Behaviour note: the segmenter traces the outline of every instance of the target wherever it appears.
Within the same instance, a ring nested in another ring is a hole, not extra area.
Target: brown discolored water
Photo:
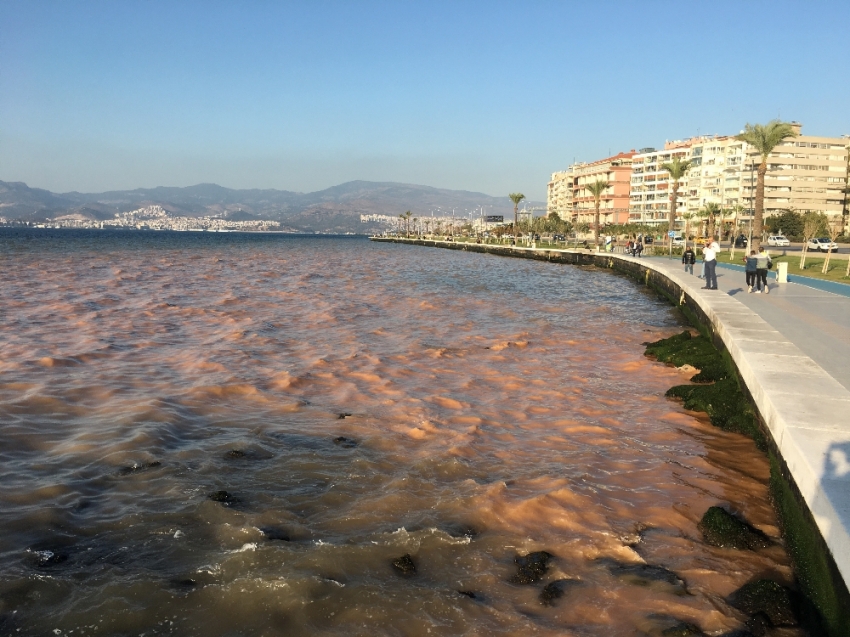
[[[0,299],[0,633],[20,635],[656,635],[682,621],[717,635],[742,627],[743,618],[723,598],[758,574],[792,578],[782,546],[751,553],[705,546],[695,525],[708,507],[725,503],[777,539],[776,520],[768,502],[766,460],[746,438],[717,430],[662,395],[688,375],[644,358],[642,343],[682,329],[672,309],[628,280],[603,271],[350,239],[198,234],[5,231],[0,237]],[[548,572],[531,584],[514,583],[516,556],[535,551],[551,553]],[[543,587],[558,579],[562,597],[541,603]],[[409,554],[416,572],[404,574],[392,561]]]

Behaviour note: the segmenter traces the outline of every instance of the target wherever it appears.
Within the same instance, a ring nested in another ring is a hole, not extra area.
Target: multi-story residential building
[[[696,214],[709,203],[715,203],[723,210],[735,210],[737,205],[746,208],[742,192],[743,168],[747,160],[747,154],[749,147],[746,143],[729,136],[700,137],[693,141],[691,148],[691,167],[687,175],[685,194],[687,212]],[[747,215],[742,209],[737,217]]]
[[[768,157],[768,170],[765,177],[764,217],[768,217],[790,209],[800,213],[811,211],[825,213],[831,220],[845,214],[845,192],[848,182],[848,138],[799,135],[782,141]],[[754,191],[761,157],[754,149],[750,149],[744,161],[742,178],[744,206],[749,209],[754,208]],[[799,134],[803,125],[793,121],[792,125]]]
[[[589,163],[581,163],[571,166],[573,178],[572,205],[572,221],[580,223],[593,223],[595,216],[595,198],[586,187],[599,180],[606,181],[608,185],[600,200],[600,224],[623,224],[628,222],[629,214],[629,201],[632,167],[632,159],[636,153],[632,150],[628,152],[621,152],[616,155]]]
[[[595,197],[586,189],[588,185],[600,180],[608,182],[608,187],[600,199],[600,223],[622,224],[628,221],[631,163],[634,150],[588,163],[582,162],[573,164],[564,171],[553,173],[548,188],[547,215],[556,212],[561,218],[578,223],[584,222],[593,223],[595,215]]]
[[[751,146],[730,136],[702,136],[680,141],[666,142],[663,150],[645,148],[590,163],[576,163],[564,171],[553,173],[549,186],[548,211],[557,211],[560,216],[579,222],[593,222],[594,200],[585,185],[604,178],[612,185],[603,197],[602,223],[638,223],[657,225],[667,221],[672,186],[669,173],[660,167],[675,157],[692,161],[691,168],[680,182],[676,217],[680,223],[683,213],[697,213],[709,203],[714,203],[727,211],[738,211],[724,216],[744,223],[753,216],[754,190],[761,156]],[[810,211],[821,212],[834,219],[841,214],[846,230],[850,232],[850,174],[850,137],[820,137],[799,135],[781,143],[769,157],[765,185],[765,218],[791,209],[801,213]],[[623,178],[629,179],[628,219],[625,214]],[[802,125],[792,123],[799,134]]]
[[[572,215],[573,172],[571,168],[553,173],[550,181],[548,185],[547,196],[547,216],[555,212],[561,219],[570,219]]]
[[[657,225],[666,222],[670,203],[670,195],[672,187],[669,173],[661,166],[671,161],[675,156],[688,161],[691,157],[691,146],[700,137],[681,141],[666,142],[663,150],[648,148],[641,149],[632,159],[632,168],[629,213],[629,221],[633,223],[641,223],[649,225]],[[681,216],[687,209],[687,197],[681,195],[686,194],[687,175],[679,181],[679,194],[676,215]]]

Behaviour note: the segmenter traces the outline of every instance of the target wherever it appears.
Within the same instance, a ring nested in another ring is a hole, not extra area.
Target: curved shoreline
[[[762,429],[768,440],[775,483],[781,476],[783,484],[774,484],[774,499],[790,544],[804,544],[796,556],[798,577],[804,582],[809,576],[808,588],[822,589],[828,576],[834,602],[850,599],[846,583],[850,581],[850,470],[843,466],[850,457],[850,426],[846,423],[850,410],[850,392],[794,344],[746,306],[727,294],[703,290],[694,285],[694,277],[670,270],[669,265],[623,255],[577,250],[540,249],[419,239],[373,238],[371,240],[468,251],[578,265],[594,265],[625,274],[652,287],[681,309],[693,324],[709,336],[719,350],[726,353],[739,378],[741,388],[753,406]],[[824,616],[833,614],[826,608],[820,608]]]

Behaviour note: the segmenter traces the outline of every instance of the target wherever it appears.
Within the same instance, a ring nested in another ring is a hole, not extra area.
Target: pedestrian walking
[[[756,284],[756,278],[757,260],[755,251],[752,249],[749,256],[745,255],[743,259],[745,263],[745,268],[746,284],[748,288],[748,293],[752,293],[754,285]]]
[[[693,275],[694,271],[694,265],[696,262],[696,255],[691,247],[687,247],[684,252],[682,258],[682,262],[684,265],[684,270],[692,275]]]
[[[716,266],[716,256],[718,251],[716,242],[713,242],[703,248],[703,255],[705,279],[706,285],[701,289],[715,290],[717,289]]]
[[[767,282],[767,270],[773,265],[767,252],[760,245],[758,254],[756,256],[756,293],[761,293],[763,288],[766,294],[769,294],[769,288]]]
[[[639,239],[635,248],[636,255],[639,259],[641,256],[641,254],[644,248],[642,241],[642,240]]]

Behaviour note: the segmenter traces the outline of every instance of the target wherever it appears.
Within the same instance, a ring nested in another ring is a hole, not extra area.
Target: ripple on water
[[[2,231],[4,338],[0,343],[0,552],[0,631],[24,635],[52,634],[336,635],[633,635],[697,629],[716,635],[742,627],[746,616],[724,601],[745,583],[767,573],[787,584],[792,575],[781,543],[745,553],[706,545],[697,525],[711,505],[734,511],[774,540],[779,532],[767,498],[768,465],[750,441],[714,428],[663,397],[667,387],[684,381],[684,373],[644,359],[642,343],[681,328],[668,305],[611,272],[343,239],[155,233],[53,233],[26,238],[26,231]],[[528,564],[529,555],[550,555],[542,569]],[[518,566],[534,575],[517,584]]]

